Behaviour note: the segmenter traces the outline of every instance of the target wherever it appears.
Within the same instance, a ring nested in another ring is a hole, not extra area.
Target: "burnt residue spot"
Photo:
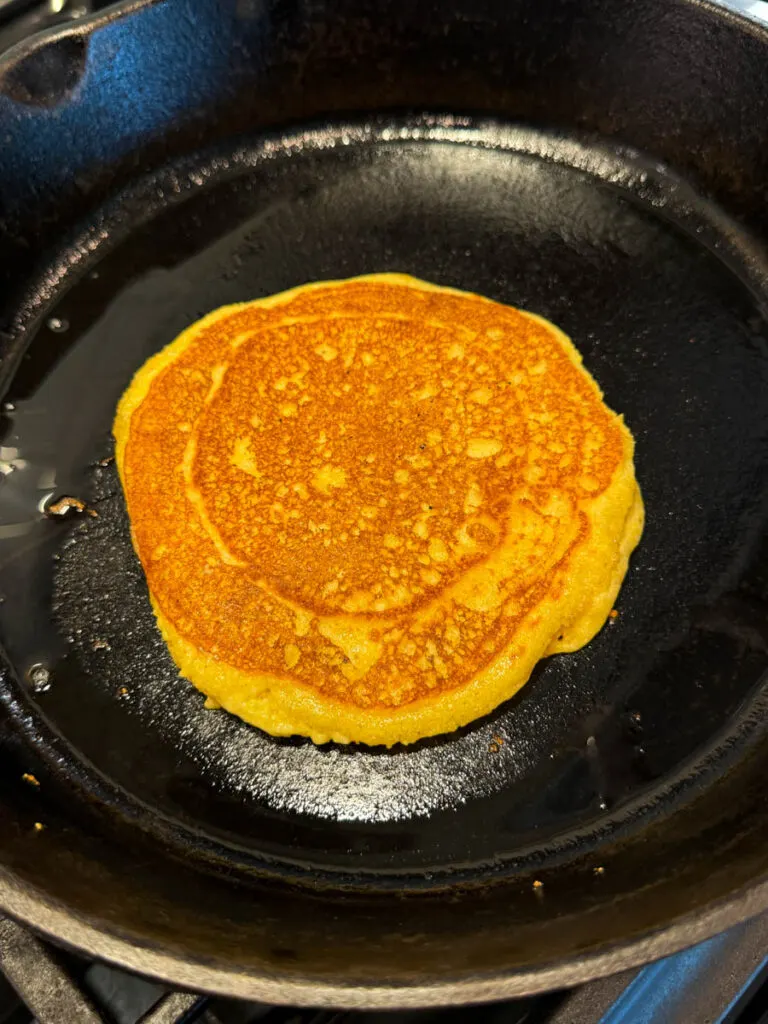
[[[270,949],[270,956],[275,960],[283,962],[297,962],[299,959],[298,953],[294,950],[286,947],[274,947]]]
[[[644,730],[641,711],[633,710],[628,712],[626,722],[628,735],[631,740],[637,742],[642,735]]]
[[[85,514],[95,518],[98,514],[96,510],[87,506],[85,502],[73,496],[62,496],[46,504],[44,510],[44,514],[49,517],[53,517],[62,518],[71,516]]]

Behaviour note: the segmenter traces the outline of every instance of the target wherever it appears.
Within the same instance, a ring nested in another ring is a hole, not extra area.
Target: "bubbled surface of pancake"
[[[137,552],[144,568],[159,626],[182,673],[216,702],[272,734],[390,745],[452,730],[489,711],[520,688],[542,655],[582,647],[605,622],[642,529],[642,504],[634,476],[631,434],[604,401],[568,338],[543,319],[487,300],[398,275],[374,276],[307,286],[271,298],[219,310],[194,325],[140,370],[121,401],[115,424],[117,455]]]

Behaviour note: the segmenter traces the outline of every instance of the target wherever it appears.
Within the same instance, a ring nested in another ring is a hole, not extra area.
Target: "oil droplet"
[[[593,870],[594,874],[597,876],[601,876],[605,874],[605,868],[602,866],[596,866]]]
[[[33,826],[35,832],[40,833],[45,829],[45,825],[42,822],[36,821]]]
[[[36,693],[42,693],[47,691],[50,687],[50,671],[41,663],[36,663],[30,667],[27,673],[27,677],[32,689]]]
[[[118,690],[117,695],[120,700],[127,702],[131,701],[131,693],[129,689],[125,686],[121,686]]]
[[[69,323],[67,320],[57,317],[52,317],[47,320],[47,325],[50,330],[55,333],[63,333],[67,331],[69,327]]]
[[[39,787],[40,783],[38,779],[31,773],[24,773],[21,777],[24,782],[34,787]]]

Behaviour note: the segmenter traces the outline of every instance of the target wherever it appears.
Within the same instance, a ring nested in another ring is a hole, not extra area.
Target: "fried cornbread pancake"
[[[634,472],[632,434],[609,408],[568,337],[541,317],[403,275],[382,274],[308,285],[272,297],[217,310],[195,324],[140,369],[120,402],[114,427],[117,461],[131,522],[134,545],[144,569],[159,627],[182,674],[217,704],[275,736],[304,735],[315,741],[393,745],[453,730],[490,711],[522,687],[540,657],[583,647],[605,623],[642,530],[643,507]]]

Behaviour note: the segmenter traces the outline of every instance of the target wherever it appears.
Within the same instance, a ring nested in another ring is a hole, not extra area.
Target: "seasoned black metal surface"
[[[766,211],[768,87],[762,31],[688,0],[623,6],[562,0],[417,6],[344,0],[314,4],[225,4],[171,0],[105,19],[76,45],[81,63],[57,85],[34,73],[49,57],[36,50],[0,72],[0,128],[7,129],[0,176],[3,413],[0,456],[0,635],[10,663],[0,678],[0,899],[71,942],[195,985],[295,1002],[391,1006],[527,992],[628,966],[696,939],[765,904],[764,673],[768,659]],[[516,699],[459,734],[388,753],[273,740],[221,713],[203,712],[200,697],[175,675],[153,626],[112,465],[109,430],[117,398],[144,359],[209,309],[311,280],[398,269],[543,313],[573,337],[611,405],[624,413],[637,439],[637,469],[649,513],[646,532],[620,597],[619,616],[585,650],[545,662]],[[47,496],[81,497],[99,515],[49,520],[40,511]]]
[[[73,748],[134,798],[214,840],[285,861],[367,871],[480,865],[567,841],[567,833],[607,824],[629,799],[652,802],[656,785],[734,727],[768,664],[767,606],[739,591],[753,568],[768,515],[768,363],[759,266],[749,265],[746,239],[674,177],[641,157],[528,130],[436,122],[338,126],[266,141],[152,178],[100,218],[97,230],[111,241],[105,257],[97,250],[70,269],[7,394],[13,408],[5,443],[22,463],[5,480],[0,505],[24,532],[0,548],[0,589],[13,598],[0,607],[0,630],[20,678],[42,663],[51,681],[37,699],[41,710]],[[118,397],[144,358],[209,309],[314,280],[397,269],[525,307],[552,319],[572,336],[612,406],[624,414],[637,439],[637,470],[649,514],[646,531],[619,600],[619,614],[584,651],[547,660],[519,696],[484,721],[449,736],[390,751],[276,740],[228,715],[204,710],[202,696],[179,679],[154,625],[114,469],[109,463],[111,422]],[[39,507],[50,493],[79,496],[99,514],[60,522],[41,519]],[[144,222],[137,232],[113,225],[125,210]]]

